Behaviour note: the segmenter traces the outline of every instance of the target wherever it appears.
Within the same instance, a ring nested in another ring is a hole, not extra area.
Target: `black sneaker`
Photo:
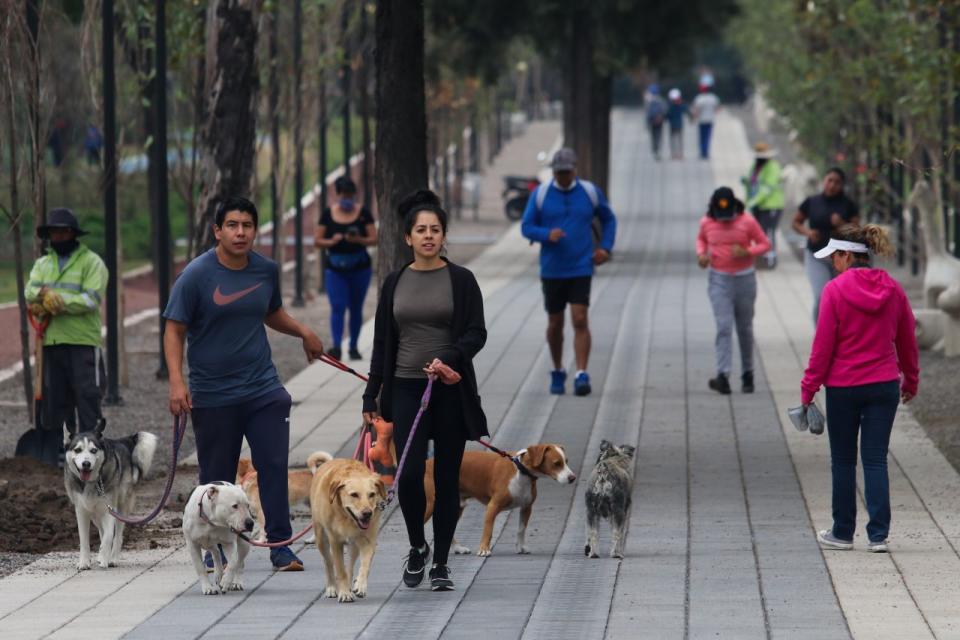
[[[342,356],[342,351],[340,347],[333,347],[325,351],[331,357],[337,360],[341,360]]]
[[[718,373],[717,377],[709,380],[708,384],[709,388],[723,395],[728,395],[731,393],[731,389],[727,375],[722,373]]]
[[[752,371],[748,371],[743,373],[741,377],[742,385],[742,393],[753,393],[755,389],[754,384],[753,373]]]
[[[446,565],[434,565],[429,572],[432,591],[449,591],[454,589],[453,581],[450,577],[450,568]]]
[[[410,588],[416,588],[423,580],[425,567],[430,554],[430,549],[429,545],[425,543],[420,549],[412,547],[404,563],[403,581],[406,586]]]
[[[349,356],[350,360],[354,361],[358,361],[363,359],[363,357],[359,350],[355,348],[351,348],[349,351]]]

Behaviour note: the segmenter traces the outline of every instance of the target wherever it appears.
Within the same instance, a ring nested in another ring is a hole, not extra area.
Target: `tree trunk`
[[[29,74],[28,102],[30,130],[31,134],[30,175],[34,213],[34,228],[45,225],[46,215],[45,168],[45,146],[47,127],[43,125],[41,98],[41,47],[40,39],[41,23],[40,19],[41,9],[39,0],[26,0],[26,17],[29,54],[30,60],[28,64]],[[43,253],[43,241],[34,233],[34,255],[38,257]]]
[[[591,172],[588,178],[592,181],[606,194],[608,190],[609,174],[610,140],[610,114],[612,103],[612,76],[598,73],[594,75],[593,82],[594,87],[591,93],[591,110],[590,119],[591,131],[590,136]]]
[[[24,395],[31,423],[34,423],[34,393],[30,357],[29,331],[27,325],[27,309],[24,291],[24,284],[23,253],[21,231],[21,215],[19,206],[17,153],[13,90],[12,79],[7,77],[7,100],[7,143],[9,151],[10,191],[10,211],[8,212],[14,244],[14,255],[16,271],[17,298],[19,310],[19,322],[22,364],[23,364],[22,375]],[[8,48],[6,64],[8,74],[12,72],[12,60]]]
[[[380,0],[377,4],[375,34],[376,96],[375,189],[380,217],[378,260],[378,281],[410,259],[410,251],[404,241],[402,223],[395,209],[400,198],[415,190],[426,188],[428,184],[426,149],[427,142],[424,86],[424,8],[422,0]]]
[[[363,203],[372,203],[371,182],[371,157],[370,153],[371,139],[369,100],[369,66],[370,61],[369,48],[369,40],[367,24],[367,14],[366,7],[361,7],[360,66],[358,76],[359,106],[362,128],[362,149],[363,155],[362,178]]]
[[[206,82],[207,107],[201,142],[203,181],[199,202],[196,235],[198,239],[198,253],[212,246],[215,242],[212,227],[217,203],[227,196],[249,196],[255,156],[256,112],[258,85],[256,53],[259,2],[255,0],[214,0],[209,7],[207,21]]]
[[[282,252],[283,242],[281,235],[281,200],[278,183],[281,147],[279,115],[279,82],[278,75],[279,55],[278,50],[279,28],[279,3],[274,3],[270,16],[269,47],[268,106],[270,115],[271,127],[270,186],[271,203],[272,235],[271,256],[274,261],[282,264],[284,257]]]
[[[572,43],[570,49],[570,57],[566,66],[564,105],[564,146],[574,149],[578,157],[578,174],[585,179],[594,180],[592,127],[591,116],[593,105],[592,91],[594,90],[594,43],[589,10],[581,7],[571,11],[571,23]]]

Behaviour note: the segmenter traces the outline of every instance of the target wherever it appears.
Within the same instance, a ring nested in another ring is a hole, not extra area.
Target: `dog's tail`
[[[312,474],[315,475],[319,466],[334,459],[331,454],[324,451],[317,451],[308,456],[306,463]]]
[[[157,447],[158,439],[154,434],[144,431],[136,433],[136,443],[132,452],[132,458],[134,469],[134,483],[138,482],[148,473]]]

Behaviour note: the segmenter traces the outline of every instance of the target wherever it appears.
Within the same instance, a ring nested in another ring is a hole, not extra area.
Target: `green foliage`
[[[953,158],[957,131],[951,123],[960,68],[959,48],[950,39],[960,37],[960,9],[955,3],[927,0],[882,3],[877,0],[824,0],[805,2],[790,0],[740,0],[741,12],[731,32],[731,40],[738,47],[773,107],[796,130],[798,139],[813,161],[823,164],[843,158],[869,172],[878,189],[885,188],[879,183],[889,165],[904,165],[914,177],[932,172],[945,177]]]

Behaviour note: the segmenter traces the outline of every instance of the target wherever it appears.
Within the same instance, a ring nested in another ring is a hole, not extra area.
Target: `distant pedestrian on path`
[[[649,86],[646,93],[645,108],[645,115],[651,139],[652,151],[653,155],[656,160],[660,160],[660,152],[662,140],[663,126],[666,119],[668,108],[666,100],[660,95],[659,86],[654,83]]]
[[[37,236],[50,242],[49,250],[33,265],[25,291],[25,297],[33,315],[39,319],[50,318],[43,340],[43,391],[42,422],[44,429],[43,458],[48,463],[56,467],[64,440],[63,423],[74,424],[73,414],[76,409],[80,431],[95,431],[102,419],[101,400],[105,385],[105,377],[100,356],[101,342],[101,303],[107,286],[108,272],[102,259],[77,239],[87,233],[81,229],[74,213],[67,208],[56,208],[48,214],[46,224],[37,228]]]
[[[877,225],[851,225],[842,226],[816,255],[817,259],[829,259],[839,275],[824,287],[820,304],[820,313],[808,365],[801,384],[802,404],[809,405],[822,384],[826,386],[826,415],[831,454],[833,527],[818,532],[818,539],[823,546],[835,549],[852,549],[857,509],[856,476],[858,434],[863,467],[864,493],[869,519],[866,527],[869,551],[886,552],[891,518],[887,457],[891,432],[899,402],[908,403],[917,393],[919,374],[914,315],[902,287],[883,270],[872,267],[872,255],[891,256],[894,251],[885,231]]]
[[[684,117],[689,115],[689,110],[687,105],[683,102],[681,93],[679,89],[673,88],[668,93],[669,102],[667,115],[667,119],[669,123],[669,133],[671,156],[673,160],[683,160],[683,139]]]
[[[577,370],[574,382],[574,393],[579,396],[591,394],[590,378],[587,369],[591,346],[591,336],[588,320],[591,284],[594,267],[609,261],[616,234],[616,218],[602,192],[589,181],[577,179],[577,156],[571,148],[561,148],[552,159],[553,179],[539,186],[528,201],[521,227],[523,236],[540,244],[540,270],[545,306],[548,317],[546,336],[553,363],[550,388],[551,394],[564,394],[567,374],[563,362],[564,320],[565,310],[568,302],[574,331],[574,351]],[[594,249],[592,226],[595,218],[599,219],[602,230],[599,245]]]
[[[700,159],[709,159],[709,154],[714,120],[716,112],[720,105],[719,99],[712,91],[712,78],[709,84],[703,83],[699,86],[700,92],[694,100],[692,107],[692,113],[694,120],[698,123]]]
[[[341,345],[344,329],[344,318],[349,308],[349,356],[351,360],[360,360],[362,356],[358,349],[358,340],[363,321],[363,309],[372,274],[371,261],[367,247],[377,244],[377,230],[373,216],[369,209],[356,203],[357,187],[349,176],[341,176],[336,179],[334,186],[338,199],[334,205],[323,208],[315,233],[315,246],[326,249],[325,282],[331,310],[330,320],[332,345],[327,351],[331,357],[342,359]]]
[[[720,187],[711,196],[707,213],[701,220],[696,245],[698,263],[701,268],[709,268],[708,294],[715,318],[717,332],[715,346],[717,376],[709,381],[708,386],[719,393],[726,395],[732,393],[729,382],[732,366],[732,333],[735,324],[740,348],[742,393],[754,392],[753,342],[753,320],[757,288],[754,259],[769,250],[769,241],[756,220],[749,214],[744,212],[744,206],[729,187]]]
[[[165,312],[164,352],[169,373],[169,409],[176,416],[191,413],[197,451],[200,484],[221,481],[234,482],[243,439],[247,440],[258,476],[267,539],[273,543],[291,538],[287,482],[291,397],[285,389],[274,366],[264,324],[277,332],[300,338],[308,361],[312,361],[323,353],[323,345],[313,331],[291,318],[283,308],[279,285],[280,266],[252,250],[259,225],[256,206],[245,198],[229,197],[217,205],[213,231],[218,244],[189,263],[175,283]],[[287,546],[271,549],[270,556],[275,571],[303,571],[303,563]],[[183,379],[184,340],[188,341],[189,391]],[[204,561],[211,567],[214,559],[208,554]]]
[[[781,166],[775,157],[777,153],[764,142],[758,142],[755,146],[755,161],[749,173],[742,180],[747,192],[746,208],[753,214],[769,239],[771,247],[763,258],[766,267],[771,269],[776,266],[776,233],[784,205],[784,193],[781,182]]]
[[[807,242],[804,261],[804,268],[812,289],[814,301],[813,308],[813,320],[816,325],[819,311],[819,300],[824,286],[834,277],[835,273],[830,261],[818,259],[815,254],[826,246],[833,231],[846,223],[859,223],[859,213],[857,204],[844,194],[844,189],[846,176],[842,169],[835,167],[828,170],[824,178],[821,193],[807,198],[801,204],[792,221],[792,228],[799,234],[807,237]]]
[[[416,431],[400,476],[396,478],[399,501],[411,548],[404,565],[403,582],[412,589],[422,582],[430,551],[424,532],[426,501],[424,478],[429,439],[434,441],[436,498],[433,520],[435,550],[429,575],[433,591],[454,589],[447,562],[460,510],[459,473],[466,441],[488,436],[486,418],[481,407],[473,359],[487,341],[482,294],[472,271],[449,262],[441,253],[447,236],[448,216],[433,191],[419,191],[406,197],[398,206],[407,244],[412,248],[414,261],[385,277],[377,307],[369,381],[363,395],[363,420],[369,425],[378,415],[393,423],[393,436],[398,456],[404,450],[430,374],[453,368],[461,381],[446,385],[442,379],[432,386],[432,396]]]

